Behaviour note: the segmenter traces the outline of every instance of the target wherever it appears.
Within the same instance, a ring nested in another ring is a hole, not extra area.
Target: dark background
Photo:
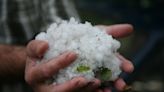
[[[92,22],[94,25],[99,24],[103,24],[107,25],[124,23],[128,23],[133,25],[134,27],[134,33],[130,36],[122,39],[118,39],[121,41],[122,45],[121,49],[118,51],[120,52],[126,57],[132,61],[135,67],[135,71],[131,74],[122,74],[122,77],[132,86],[132,90],[134,90],[130,92],[164,92],[164,38],[164,0],[75,0],[76,4],[76,6],[82,19],[82,21],[87,21],[85,20]]]

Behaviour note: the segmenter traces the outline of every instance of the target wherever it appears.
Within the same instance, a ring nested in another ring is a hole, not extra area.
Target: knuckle
[[[34,42],[36,41],[33,40],[31,41],[30,41],[26,47],[26,52],[28,56],[30,56],[34,48]]]
[[[50,68],[45,66],[46,67],[42,68],[43,77],[46,78],[50,78],[52,75],[51,69]]]
[[[33,83],[33,79],[31,78],[33,78],[31,74],[32,73],[26,73],[25,77],[25,81],[30,85],[34,84]]]
[[[78,78],[76,79],[70,83],[74,86],[78,86],[79,87],[83,86],[86,82],[87,81],[83,78]]]
[[[27,46],[28,49],[32,48],[34,45],[35,41],[33,40],[29,42]]]
[[[56,64],[56,68],[59,69],[64,68],[72,63],[71,59],[70,61],[69,58],[67,56],[66,57],[58,58],[59,59],[55,61],[57,62],[54,64]]]

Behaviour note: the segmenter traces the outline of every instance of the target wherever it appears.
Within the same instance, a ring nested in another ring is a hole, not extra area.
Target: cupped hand
[[[37,63],[38,60],[42,59],[42,57],[47,50],[48,48],[48,43],[43,41],[35,40],[34,40],[30,42],[27,47],[27,58],[26,62],[25,79],[30,86],[32,86],[35,92],[78,92],[82,91],[80,92],[111,92],[110,88],[98,89],[100,82],[98,79],[92,80],[94,81],[88,82],[85,78],[81,77],[78,77],[66,82],[67,83],[59,84],[54,84],[50,83],[50,84],[45,83],[45,81],[49,79],[61,69],[67,66],[73,62],[76,58],[77,56],[75,53],[71,52],[66,52],[55,58],[46,62],[38,64]],[[104,26],[99,26],[106,29],[106,32],[116,38],[119,38],[128,36],[133,31],[133,27],[131,25],[127,24],[118,24],[120,25]],[[124,71],[129,73],[132,72],[134,68],[131,62],[119,54],[118,53],[118,57],[122,62],[121,69]],[[123,79],[119,78],[113,83],[115,83],[115,87],[120,91],[122,91],[126,85],[126,84]]]
[[[105,29],[107,34],[111,35],[115,38],[121,38],[126,37],[132,33],[133,31],[133,26],[129,24],[117,24],[115,25],[108,26],[100,25],[99,26],[99,27]],[[134,68],[133,64],[130,62],[132,61],[130,61],[122,56],[123,55],[117,54],[118,57],[122,63],[121,66],[122,71],[127,72],[125,73],[129,73],[133,72]],[[116,89],[120,91],[123,91],[126,86],[126,84],[124,80],[122,78],[118,78],[114,83]],[[111,92],[110,88],[105,88],[103,89],[97,89],[97,92]]]
[[[37,64],[37,60],[38,62],[43,56],[46,51],[47,51],[48,47],[48,43],[43,41],[35,40],[34,40],[30,42],[27,47],[27,56],[25,74],[25,79],[28,84],[32,87],[35,92],[73,92],[79,90],[87,90],[91,92],[99,86],[100,82],[100,81],[96,79],[91,82],[89,82],[85,79],[82,77],[78,77],[66,82],[62,84],[46,83],[46,80],[50,79],[55,74],[61,69],[64,68],[70,64],[76,59],[77,55],[73,52],[66,52],[48,61],[45,61],[41,63]],[[85,87],[88,86],[89,84],[89,87]],[[83,89],[84,88],[86,89]]]

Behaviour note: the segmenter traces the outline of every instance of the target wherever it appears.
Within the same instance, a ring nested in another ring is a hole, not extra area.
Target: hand
[[[116,38],[120,38],[125,37],[131,34],[133,30],[133,29],[132,25],[128,24],[116,24],[118,25],[104,26],[98,26],[106,30],[107,34],[109,34]],[[120,60],[122,61],[121,68],[122,70],[128,73],[131,73],[134,69],[133,65],[129,60],[125,59],[122,55],[119,54],[117,55]],[[124,87],[125,89],[126,84],[122,78],[118,78],[114,83],[115,86],[117,90],[122,91],[123,91]],[[105,89],[97,89],[97,92],[110,92],[112,91],[108,88],[103,88]]]
[[[93,80],[92,82],[88,82],[88,81],[81,77],[77,78],[75,78],[63,84],[58,85],[52,84],[46,84],[45,81],[46,80],[52,77],[58,70],[67,66],[71,63],[76,59],[76,54],[72,52],[63,53],[63,54],[47,62],[40,64],[36,64],[36,61],[41,59],[43,55],[46,51],[48,49],[48,45],[46,42],[42,41],[38,41],[34,40],[29,43],[27,47],[27,58],[25,74],[25,78],[28,84],[32,86],[35,92],[72,92],[81,89],[82,91],[83,92],[95,92],[92,90],[97,90],[97,92],[110,92],[110,89],[106,88],[102,90],[103,89],[97,89],[100,84],[100,81],[97,79]],[[115,25],[113,26],[103,26],[107,31],[107,33],[113,35],[114,38],[122,37],[126,36],[132,32],[132,26],[128,25]],[[122,62],[122,67],[123,71],[128,72],[132,72],[133,70],[133,65],[129,61],[122,57],[123,56],[118,55],[118,56]],[[115,86],[118,90],[122,91],[126,84],[122,79],[117,79],[119,80],[115,81]]]
[[[48,84],[44,82],[49,79],[61,69],[67,66],[73,62],[76,58],[77,56],[75,53],[71,52],[66,52],[59,56],[53,59],[48,61],[49,62],[45,61],[44,63],[37,64],[37,61],[40,60],[48,48],[48,43],[44,42],[45,41],[34,40],[30,42],[27,47],[27,56],[25,74],[25,79],[28,84],[33,88],[35,92],[73,92],[79,89],[82,89],[83,91],[84,92],[84,89],[81,88],[85,88],[85,90],[90,90],[90,92],[91,92],[99,86],[100,82],[100,81],[96,79],[91,82],[89,82],[83,78],[81,77],[75,78],[62,84],[52,84],[54,83]],[[86,86],[88,85],[89,87]]]

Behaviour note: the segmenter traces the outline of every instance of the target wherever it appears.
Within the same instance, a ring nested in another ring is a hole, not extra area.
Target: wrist
[[[1,45],[0,46],[0,64],[1,62],[0,67],[0,79],[1,77],[3,81],[3,79],[6,80],[13,80],[14,77],[14,81],[16,79],[23,79],[24,77],[23,78],[25,66],[26,56],[25,47],[17,46]],[[11,77],[12,75],[12,79]]]

